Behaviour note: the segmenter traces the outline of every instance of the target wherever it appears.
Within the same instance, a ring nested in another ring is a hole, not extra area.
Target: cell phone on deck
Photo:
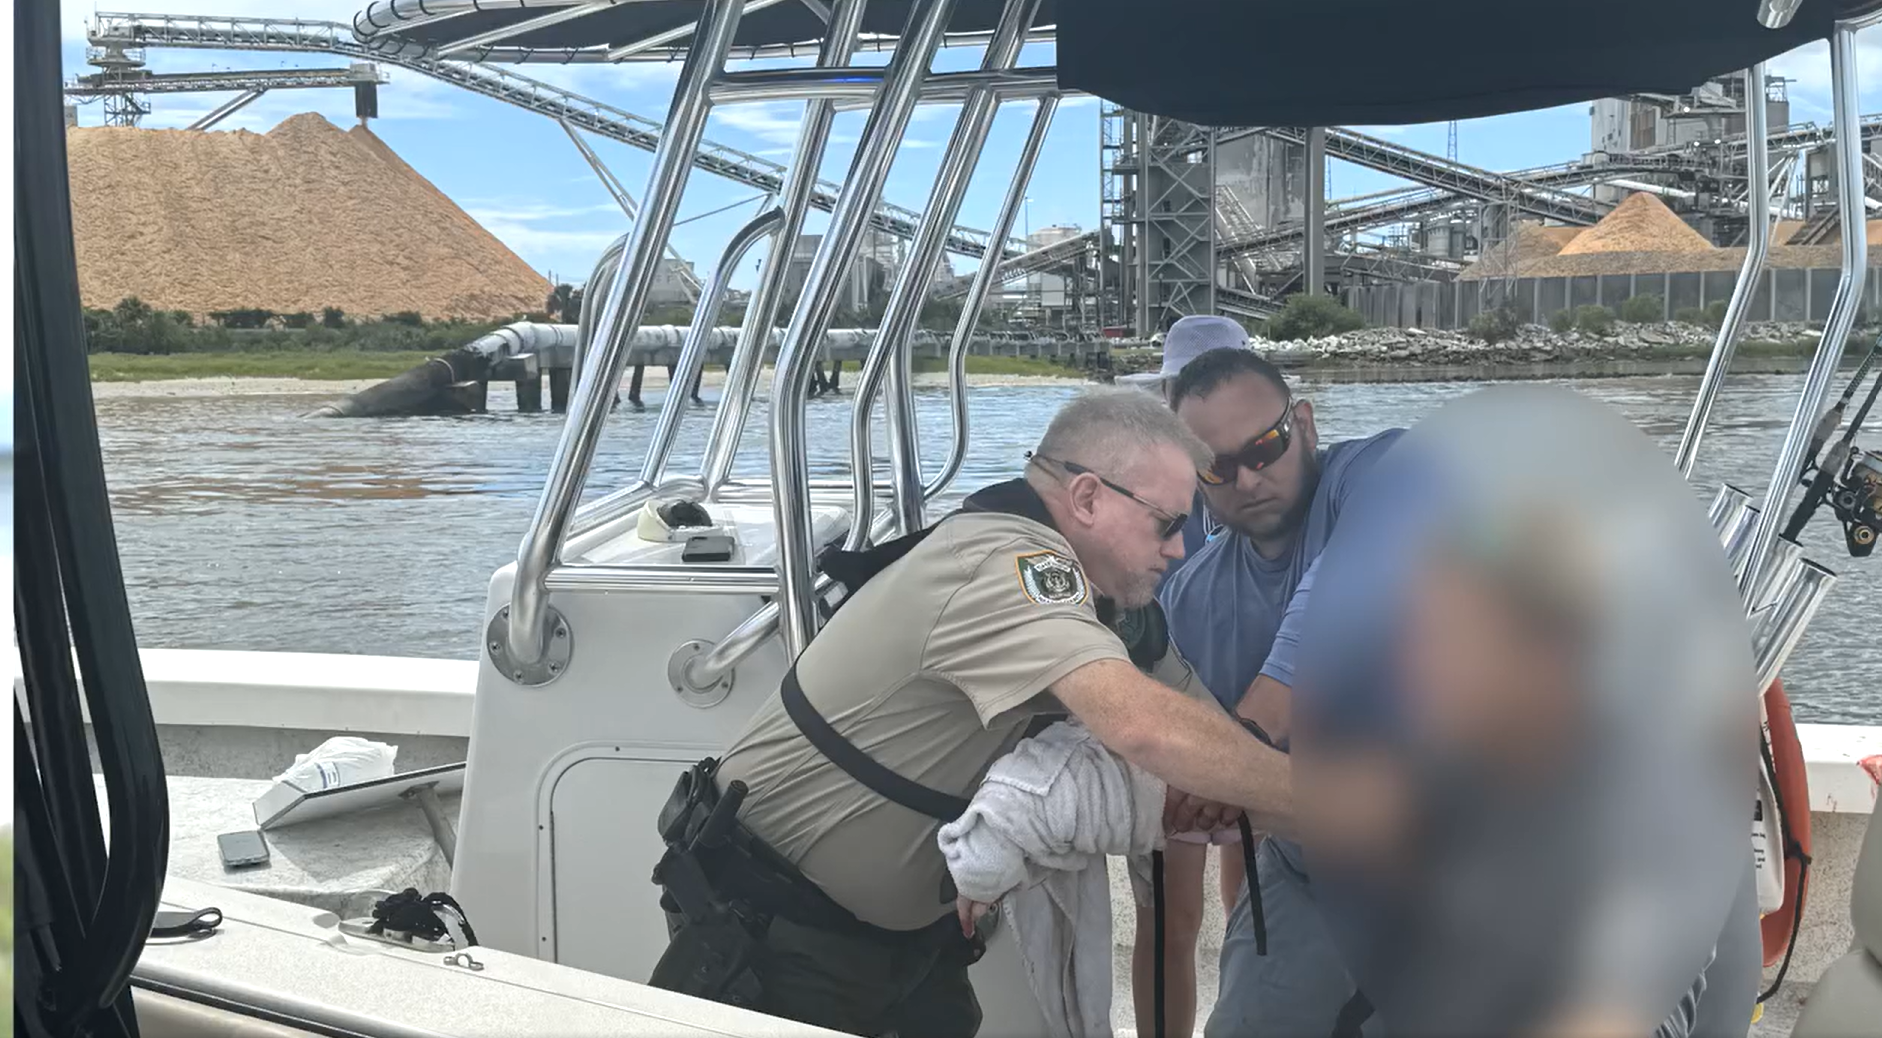
[[[727,534],[715,532],[695,535],[687,540],[682,551],[682,562],[720,562],[727,561],[731,558],[735,545],[734,540]]]
[[[219,851],[225,869],[241,869],[267,864],[270,858],[269,851],[261,831],[249,830],[220,834],[218,838]]]

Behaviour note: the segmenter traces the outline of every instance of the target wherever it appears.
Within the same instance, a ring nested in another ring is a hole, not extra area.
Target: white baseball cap
[[[1249,335],[1241,325],[1227,317],[1212,315],[1191,315],[1180,319],[1172,325],[1164,339],[1161,366],[1158,371],[1137,373],[1117,377],[1116,382],[1144,386],[1159,385],[1175,377],[1191,361],[1203,353],[1220,348],[1247,348],[1250,343]]]

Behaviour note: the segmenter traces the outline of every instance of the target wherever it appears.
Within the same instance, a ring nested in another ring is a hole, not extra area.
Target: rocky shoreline
[[[1491,344],[1464,332],[1409,328],[1370,328],[1333,336],[1291,341],[1253,340],[1253,346],[1282,368],[1318,379],[1345,381],[1423,381],[1624,376],[1699,373],[1705,370],[1716,336],[1711,329],[1681,323],[1615,324],[1612,333],[1555,332],[1538,325],[1522,325],[1514,336]],[[1732,366],[1734,372],[1787,373],[1805,369],[1822,328],[1799,322],[1753,323],[1746,328]],[[1132,350],[1114,354],[1114,374],[1157,369],[1160,353]],[[1859,340],[1874,332],[1859,329],[1852,337]]]

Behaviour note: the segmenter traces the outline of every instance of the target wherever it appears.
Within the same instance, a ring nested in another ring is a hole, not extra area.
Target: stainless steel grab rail
[[[816,344],[834,313],[836,288],[847,272],[911,118],[922,80],[927,74],[955,0],[917,0],[911,6],[907,28],[887,70],[877,104],[871,109],[851,168],[795,308],[780,352],[772,392],[771,467],[776,488],[774,511],[780,556],[782,615],[787,655],[794,660],[808,644],[816,629],[810,519],[805,503],[808,466],[805,438],[805,401]]]
[[[985,303],[998,281],[999,263],[982,263],[964,301],[948,354],[951,430],[949,452],[940,471],[923,488],[923,500],[932,500],[952,484],[963,466],[969,439],[965,363],[968,349]],[[1058,95],[1046,95],[1040,99],[1031,129],[1024,143],[1006,196],[995,222],[994,240],[1003,240],[1009,234],[1024,202],[1026,192],[1059,103]]]
[[[720,73],[742,13],[744,0],[725,0],[706,6],[674,92],[664,133],[654,155],[640,220],[636,222],[617,273],[600,308],[597,325],[607,335],[599,356],[586,368],[572,395],[568,415],[535,515],[519,547],[512,598],[507,617],[491,638],[529,683],[546,683],[556,675],[533,669],[547,651],[547,575],[559,550],[596,450],[606,414],[624,369],[629,338],[641,316],[711,109],[707,88]]]
[[[650,485],[658,483],[662,477],[688,403],[688,390],[703,371],[707,342],[714,328],[730,280],[738,264],[754,245],[775,234],[785,221],[781,209],[772,208],[753,217],[734,234],[702,289],[688,333],[677,359],[663,406],[643,460],[640,481]]]
[[[1690,476],[1703,431],[1734,354],[1745,317],[1759,277],[1765,266],[1771,236],[1768,129],[1767,107],[1763,100],[1765,93],[1765,63],[1758,62],[1745,71],[1747,138],[1747,180],[1750,196],[1747,254],[1744,260],[1674,461],[1681,474]]]
[[[871,409],[878,395],[883,396],[888,431],[897,533],[907,533],[922,527],[923,500],[912,389],[911,354],[906,340],[929,293],[948,229],[956,216],[999,104],[989,91],[980,88],[968,94],[942,158],[924,214],[879,323],[879,337],[858,380],[852,407],[851,464],[857,487],[854,515],[873,515],[868,482],[861,474],[872,471],[873,457],[870,434]],[[1011,67],[1017,60],[1024,34],[1037,10],[1039,0],[1011,0],[1004,9],[993,40],[983,58],[982,72],[994,72]],[[866,531],[863,523],[853,524],[847,547],[858,548]]]
[[[1741,591],[1750,589],[1777,537],[1789,496],[1800,478],[1810,434],[1823,411],[1825,398],[1840,361],[1860,303],[1866,272],[1867,244],[1857,82],[1855,25],[1839,21],[1830,37],[1834,138],[1842,245],[1842,270],[1835,296],[1776,464],[1760,513],[1745,571],[1741,578]]]
[[[699,472],[710,498],[730,477],[748,420],[765,353],[783,299],[793,253],[815,190],[835,111],[831,99],[812,99],[806,103],[799,133],[777,203],[783,217],[748,303],[739,342],[730,365]],[[865,0],[837,0],[817,61],[818,70],[847,66],[855,52]]]

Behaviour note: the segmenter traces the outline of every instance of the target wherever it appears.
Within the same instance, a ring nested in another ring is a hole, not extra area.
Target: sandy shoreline
[[[218,377],[131,381],[93,382],[94,399],[286,395],[338,397],[353,394],[385,380],[381,379],[329,380],[265,377]],[[1087,383],[1082,377],[1025,375],[968,374],[968,384],[975,387],[1002,386],[1073,385]],[[665,391],[668,381],[664,368],[649,368],[643,380],[643,394]],[[947,383],[944,372],[917,373],[915,383],[918,388],[943,388]],[[703,387],[717,387],[724,383],[725,371],[712,369],[704,375]],[[847,391],[858,373],[846,367],[841,388]],[[767,367],[761,378],[761,394],[768,392],[773,370]],[[628,382],[624,378],[621,391],[626,394]]]

